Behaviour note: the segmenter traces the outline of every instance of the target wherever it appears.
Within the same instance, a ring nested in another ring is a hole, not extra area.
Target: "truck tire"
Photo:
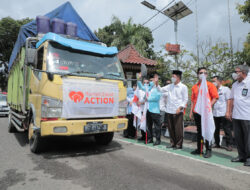
[[[100,145],[107,145],[112,141],[114,134],[114,132],[110,132],[108,133],[104,133],[96,134],[95,137],[96,143]]]
[[[17,132],[17,130],[14,125],[13,125],[11,121],[12,119],[12,115],[13,114],[9,113],[8,120],[8,131],[9,133],[13,133]]]
[[[39,131],[33,131],[33,122],[31,122],[29,126],[29,133],[28,131],[29,137],[29,143],[31,152],[36,153],[36,154],[41,153],[44,149],[44,140],[41,136]]]

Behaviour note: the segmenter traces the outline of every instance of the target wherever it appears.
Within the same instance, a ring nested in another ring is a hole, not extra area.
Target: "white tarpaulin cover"
[[[71,79],[63,79],[63,107],[62,118],[90,118],[107,117],[111,117],[118,116],[119,96],[119,91],[118,86],[116,83],[96,81],[87,80]]]

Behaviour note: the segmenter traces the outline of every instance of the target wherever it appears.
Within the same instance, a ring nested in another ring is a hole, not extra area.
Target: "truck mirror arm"
[[[61,75],[58,73],[51,72],[40,70],[41,69],[31,68],[32,70],[38,72],[42,72],[46,73],[49,80],[52,81],[53,81],[54,77],[54,73],[55,74]]]

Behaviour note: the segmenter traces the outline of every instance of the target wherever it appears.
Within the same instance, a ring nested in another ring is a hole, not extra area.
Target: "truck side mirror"
[[[53,81],[54,79],[54,74],[49,72],[47,72],[47,76],[49,81]]]
[[[26,48],[26,61],[27,65],[32,65],[35,69],[36,67],[36,49],[30,48]]]

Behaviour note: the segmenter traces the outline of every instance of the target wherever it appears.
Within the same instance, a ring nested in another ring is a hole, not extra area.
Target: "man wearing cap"
[[[162,88],[161,89],[162,95],[166,100],[166,106],[165,110],[166,114],[165,117],[167,117],[169,133],[170,137],[170,146],[167,146],[167,148],[182,149],[183,139],[183,112],[186,107],[188,100],[188,90],[187,86],[182,83],[181,80],[182,72],[178,70],[174,70],[172,73],[172,77],[171,79],[172,83]]]
[[[214,148],[220,148],[220,128],[222,127],[224,131],[226,139],[226,150],[228,151],[232,151],[232,147],[233,141],[231,129],[232,123],[228,120],[225,117],[225,116],[227,109],[227,104],[229,103],[229,99],[231,91],[228,87],[222,85],[222,78],[219,76],[214,76],[212,79],[213,83],[217,88],[219,96],[219,98],[216,102],[213,107],[213,113],[215,125],[215,131],[214,135],[215,143],[213,147]]]
[[[234,80],[238,80],[233,84],[230,96],[230,100],[232,101],[226,114],[226,117],[233,122],[234,133],[238,151],[238,157],[232,159],[231,161],[234,162],[244,162],[244,166],[250,166],[250,79],[248,76],[249,69],[247,65],[240,65],[236,67],[235,66],[235,71],[232,76],[233,76]]]
[[[205,74],[205,77],[207,77],[207,69],[204,67],[200,67],[199,69],[198,67],[197,74],[199,79],[198,83],[193,86],[192,89],[191,102],[190,119],[192,119],[194,118],[196,126],[197,126],[197,149],[191,152],[191,154],[203,154],[203,143],[200,143],[203,141],[201,123],[201,115],[195,112],[194,109],[196,105],[198,97],[199,91],[200,85],[201,87],[202,78]],[[216,86],[212,83],[208,81],[207,82],[207,86],[209,94],[210,101],[211,103],[211,107],[212,107],[219,97]],[[206,140],[205,142],[206,152],[203,156],[205,158],[210,158],[212,155],[212,148],[211,143],[213,143]]]

